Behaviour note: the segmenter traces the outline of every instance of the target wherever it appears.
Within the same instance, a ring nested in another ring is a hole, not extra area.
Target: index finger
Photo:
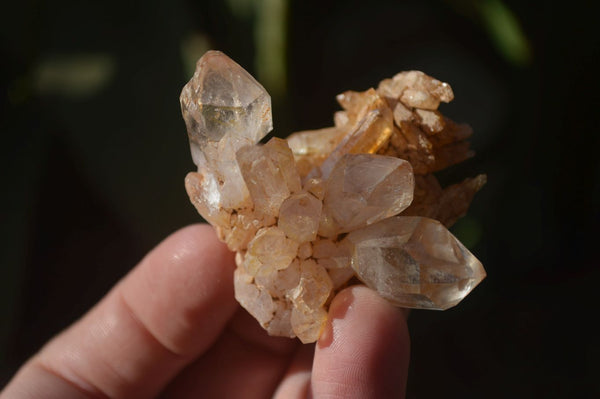
[[[80,320],[50,342],[21,369],[4,391],[5,395],[17,394],[21,397],[61,397],[97,396],[118,397],[142,397],[155,396],[175,374],[212,345],[237,308],[233,293],[232,275],[234,267],[233,256],[217,239],[212,228],[205,225],[194,225],[176,232],[160,244],[150,253],[89,312]]]

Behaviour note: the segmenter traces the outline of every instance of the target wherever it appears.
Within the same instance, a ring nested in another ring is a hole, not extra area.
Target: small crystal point
[[[407,71],[396,74],[392,79],[387,79],[381,82],[378,88],[378,92],[385,97],[394,99],[398,99],[407,106],[430,110],[434,110],[438,108],[440,101],[448,103],[453,100],[454,95],[450,85],[433,78],[419,71]]]
[[[398,306],[416,308],[437,309],[441,310],[449,308],[460,302],[486,275],[482,265],[440,222],[428,218],[398,216],[350,233],[345,240],[349,241],[353,247],[352,266],[361,280],[368,286]]]
[[[206,220],[213,225],[222,228],[227,228],[230,224],[230,214],[222,209],[220,205],[220,194],[217,188],[217,183],[213,174],[206,170],[200,167],[199,172],[189,172],[185,179],[185,187],[191,201],[197,210],[202,216]]]
[[[322,208],[322,202],[308,192],[301,192],[288,197],[282,204],[279,212],[278,227],[285,232],[288,237],[300,243],[308,242],[315,239],[318,231]]]

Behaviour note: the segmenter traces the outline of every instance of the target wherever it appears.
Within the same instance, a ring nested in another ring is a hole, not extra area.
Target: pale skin
[[[232,276],[235,267],[232,254],[216,237],[213,229],[206,225],[194,225],[175,232],[156,247],[94,307],[78,321],[50,341],[21,368],[0,394],[0,398],[143,398],[156,397],[179,398],[403,398],[405,393],[409,354],[409,336],[404,312],[392,306],[369,289],[359,286],[347,288],[338,294],[331,304],[327,325],[316,345],[303,345],[296,339],[269,337],[257,323],[234,299]]]

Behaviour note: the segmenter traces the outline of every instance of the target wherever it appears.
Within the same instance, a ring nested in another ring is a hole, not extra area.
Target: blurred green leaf
[[[256,56],[255,63],[258,80],[262,83],[272,96],[279,97],[285,93],[286,87],[286,52],[287,30],[287,21],[288,5],[287,0],[258,0],[256,12],[255,33]]]
[[[94,94],[107,85],[114,75],[116,68],[116,63],[115,58],[107,54],[79,54],[75,55],[66,55],[50,57],[40,62],[35,70],[34,85],[37,92],[43,95],[59,95],[72,98],[86,97]]]
[[[486,0],[474,3],[492,40],[498,49],[507,60],[512,63],[519,66],[528,65],[531,61],[532,56],[528,41],[517,19],[511,10],[500,0]]]

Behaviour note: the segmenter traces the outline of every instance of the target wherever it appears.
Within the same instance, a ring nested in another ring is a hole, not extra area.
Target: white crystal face
[[[481,263],[438,221],[421,217],[407,217],[397,216],[351,233],[345,238],[353,247],[352,266],[361,280],[367,285],[398,306],[414,308],[446,309],[457,304],[485,277],[485,272]]]

